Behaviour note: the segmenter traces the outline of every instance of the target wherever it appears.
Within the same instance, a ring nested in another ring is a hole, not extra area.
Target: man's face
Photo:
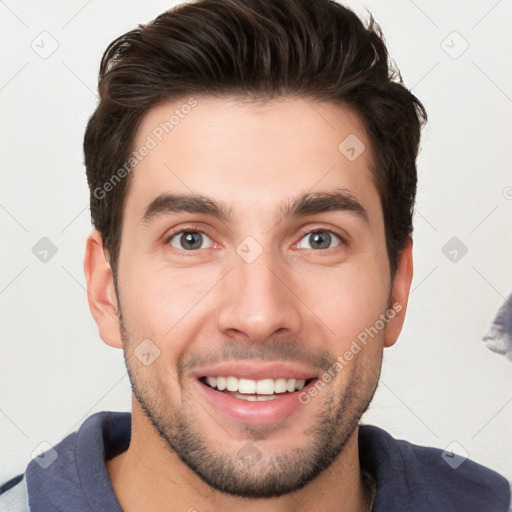
[[[185,463],[213,488],[234,494],[257,497],[277,495],[302,487],[333,462],[351,435],[375,393],[384,345],[394,343],[387,332],[396,318],[375,333],[352,359],[336,364],[362,332],[371,327],[389,307],[391,289],[381,206],[372,178],[370,142],[356,115],[331,104],[311,103],[301,99],[283,99],[255,107],[232,100],[197,97],[198,103],[135,168],[125,206],[118,274],[118,287],[125,356],[137,402],[133,415],[145,413],[159,433]],[[147,144],[148,136],[157,141],[154,130],[186,100],[160,105],[147,113],[136,135],[135,149]],[[218,390],[225,385],[238,391]],[[336,378],[324,379],[329,370]]]

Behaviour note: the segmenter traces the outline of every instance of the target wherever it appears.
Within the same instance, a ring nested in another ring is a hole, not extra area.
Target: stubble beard
[[[264,498],[277,497],[301,489],[323,472],[339,457],[358,425],[361,417],[370,405],[376,390],[380,374],[381,360],[377,369],[372,372],[357,364],[357,358],[343,392],[335,392],[336,378],[312,400],[323,400],[323,404],[314,424],[306,430],[308,442],[278,453],[268,453],[263,444],[280,427],[254,427],[245,426],[241,429],[248,439],[240,448],[240,436],[236,440],[237,449],[218,450],[213,447],[207,431],[208,426],[203,426],[191,416],[188,405],[194,400],[189,390],[183,390],[181,404],[170,404],[161,390],[165,388],[154,378],[155,374],[143,378],[131,353],[131,344],[121,318],[121,331],[123,339],[125,361],[134,394],[141,408],[157,433],[174,453],[203,481],[217,491],[240,497],[253,498]],[[219,429],[212,418],[214,429]],[[229,441],[227,430],[225,438]]]

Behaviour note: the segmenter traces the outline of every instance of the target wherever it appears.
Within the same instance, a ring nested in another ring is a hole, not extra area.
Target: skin
[[[370,508],[360,474],[357,439],[359,418],[370,402],[376,389],[384,348],[394,344],[402,328],[412,276],[412,241],[408,242],[400,258],[395,280],[390,280],[381,203],[371,175],[372,158],[369,140],[357,115],[332,104],[287,97],[256,105],[233,98],[198,97],[198,105],[136,166],[124,209],[117,298],[107,253],[97,230],[88,237],[84,264],[91,310],[104,343],[123,349],[134,392],[132,403],[132,441],[127,451],[106,463],[114,490],[124,510],[213,510],[288,511],[362,511]],[[389,299],[402,307],[388,323],[315,397],[277,424],[245,425],[228,417],[205,402],[192,375],[196,362],[207,353],[220,360],[226,349],[235,359],[286,361],[290,358],[321,375],[320,354],[332,361],[346,352],[361,331],[371,326],[388,309]],[[161,192],[206,195],[230,210],[231,220],[221,220],[204,213],[187,212],[162,214],[147,224],[140,222],[146,208]],[[368,221],[349,211],[331,211],[303,216],[281,217],[281,207],[304,193],[330,193],[341,189],[347,191],[366,209]],[[140,147],[155,128],[186,100],[164,103],[147,112],[136,135],[135,147]],[[289,489],[272,497],[246,497],[219,490],[218,476],[223,470],[242,495],[242,485],[255,491],[264,479]],[[191,468],[172,448],[185,451],[184,428],[203,447],[197,465],[207,459],[215,466]],[[349,161],[337,148],[349,134],[355,134],[367,148],[355,161]],[[207,234],[200,249],[186,251],[180,246],[181,236],[169,237],[185,228]],[[331,459],[326,467],[299,484],[295,468],[311,468],[322,446]],[[132,352],[146,338],[160,349],[159,358],[145,367]],[[255,239],[263,252],[249,264],[235,250],[248,235]],[[247,443],[258,450],[259,460],[243,467],[236,456]],[[327,248],[312,247],[310,232],[334,233]],[[204,482],[209,470],[212,481]],[[216,460],[224,463],[215,470]]]

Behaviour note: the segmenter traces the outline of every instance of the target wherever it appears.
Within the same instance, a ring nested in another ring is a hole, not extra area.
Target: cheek
[[[132,369],[137,369],[135,375],[139,382],[139,387],[147,390],[151,389],[154,396],[166,397],[179,403],[180,399],[177,368],[181,356],[190,342],[196,335],[194,330],[195,326],[190,320],[194,315],[198,292],[193,283],[185,284],[164,276],[160,271],[143,276],[139,273],[132,283],[126,280],[122,306],[125,325],[129,331],[129,338]],[[138,345],[148,338],[158,347],[159,353],[154,362],[147,367],[140,364],[135,355]]]
[[[386,311],[389,288],[389,280],[384,273],[376,266],[355,267],[349,265],[323,273],[311,274],[307,279],[308,285],[303,288],[305,295],[305,301],[322,322],[334,341],[335,346],[333,350],[338,354],[351,344],[354,339],[368,328],[374,325],[380,314]]]
[[[166,344],[171,340],[173,345],[173,350],[178,350],[177,342],[185,337],[177,334],[183,334],[183,329],[190,329],[190,320],[202,310],[202,299],[215,282],[216,275],[207,275],[203,272],[175,271],[164,266],[148,265],[148,271],[142,271],[142,265],[135,269],[126,268],[121,294],[123,314],[126,322],[138,335]]]

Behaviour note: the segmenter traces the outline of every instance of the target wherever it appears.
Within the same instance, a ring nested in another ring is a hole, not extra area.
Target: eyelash
[[[213,239],[204,231],[194,227],[186,227],[180,229],[173,232],[168,236],[166,237],[165,244],[167,245],[171,245],[171,240],[176,236],[180,234],[184,235],[188,233],[199,233],[208,237],[214,245]],[[199,252],[199,250],[190,250],[188,251],[184,249],[179,249],[175,247],[172,248],[184,254],[189,255]]]
[[[338,231],[321,227],[310,229],[312,228],[306,228],[300,232],[299,241],[294,244],[294,247],[298,245],[306,235],[309,235],[313,233],[327,233],[336,237],[339,238],[340,242],[337,246],[326,249],[301,249],[304,250],[313,251],[319,253],[324,253],[342,246],[346,246],[347,244],[345,237],[341,235]]]
[[[314,229],[308,228],[301,230],[298,242],[294,243],[293,247],[296,247],[306,235],[319,232],[322,233],[328,233],[340,239],[340,243],[336,246],[328,249],[301,249],[304,250],[313,251],[318,253],[327,252],[338,247],[347,245],[346,238],[338,232],[332,229],[328,229],[320,227],[312,228]],[[177,235],[191,233],[199,233],[208,237],[215,244],[212,238],[205,231],[192,227],[185,227],[173,232],[166,238],[165,243],[170,246],[172,239]],[[189,255],[200,251],[200,249],[186,251],[188,250],[181,249],[181,252]],[[180,251],[178,248],[172,247],[177,250]]]

